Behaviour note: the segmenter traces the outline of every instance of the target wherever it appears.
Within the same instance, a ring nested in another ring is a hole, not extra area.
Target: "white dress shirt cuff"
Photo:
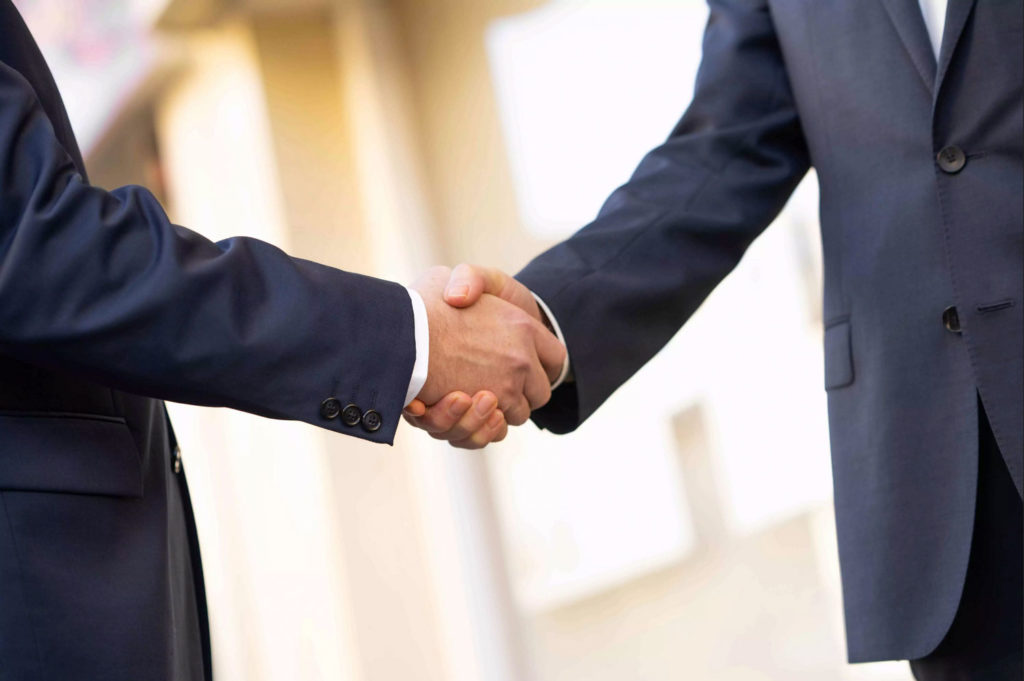
[[[538,296],[534,292],[533,296],[547,320],[548,324],[562,345],[567,347],[561,330],[557,320],[545,302]],[[551,389],[555,390],[564,383],[570,372],[570,360],[568,350],[566,348],[566,354],[561,371],[558,377],[552,384]]]
[[[405,401],[406,406],[411,403],[422,390],[427,380],[429,365],[429,326],[427,313],[424,302],[420,294],[411,288],[407,288],[411,300],[414,319],[414,334],[416,357]]]

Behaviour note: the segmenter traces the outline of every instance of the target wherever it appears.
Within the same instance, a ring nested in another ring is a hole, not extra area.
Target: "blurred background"
[[[669,346],[573,436],[555,437],[529,425],[482,453],[454,451],[402,426],[395,448],[377,447],[298,424],[274,422],[235,412],[171,405],[195,501],[209,596],[216,675],[220,681],[355,681],[856,680],[907,681],[904,663],[846,666],[822,376],[817,186],[810,175],[776,222]],[[431,264],[471,261],[516,271],[538,252],[589,222],[609,192],[626,180],[643,153],[663,140],[690,100],[707,8],[694,0],[16,0],[54,70],[96,185],[145,184],[162,199],[173,219],[214,239],[243,234],[268,240],[299,256],[407,283]]]

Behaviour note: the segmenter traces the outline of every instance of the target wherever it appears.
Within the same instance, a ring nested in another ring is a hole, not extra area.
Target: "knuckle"
[[[520,348],[513,351],[510,359],[512,364],[517,372],[522,373],[528,372],[532,367],[532,358],[525,351]]]
[[[516,426],[524,424],[528,419],[528,410],[517,408],[509,412],[506,413],[506,419],[509,424]]]
[[[518,334],[526,325],[525,323],[528,318],[522,310],[511,304],[506,303],[500,306],[503,321],[506,327],[515,330]]]
[[[521,335],[528,336],[533,333],[534,325],[534,321],[527,313],[516,307],[513,311],[513,323]]]
[[[505,415],[506,420],[510,420],[511,415],[519,410],[519,404],[521,400],[521,393],[514,390],[508,390],[502,397],[499,403],[499,408]]]

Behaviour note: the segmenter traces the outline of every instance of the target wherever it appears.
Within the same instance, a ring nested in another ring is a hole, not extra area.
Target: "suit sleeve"
[[[809,167],[809,158],[772,20],[764,0],[710,0],[711,11],[703,42],[703,55],[692,103],[665,143],[646,155],[629,181],[610,196],[593,223],[535,259],[516,277],[548,304],[561,327],[571,358],[574,381],[556,389],[549,405],[534,413],[535,423],[560,434],[576,428],[667,343],[715,287],[734,268],[753,239],[774,219]]]
[[[408,292],[399,285],[293,258],[267,243],[246,237],[214,243],[185,228],[171,224],[155,198],[141,187],[125,187],[109,192],[87,185],[60,144],[29,83],[0,61],[0,353],[51,368],[67,371],[123,391],[192,404],[233,408],[273,418],[303,421],[377,442],[392,443],[415,361],[414,322]],[[350,428],[321,414],[321,403],[330,396],[381,415],[380,429]]]

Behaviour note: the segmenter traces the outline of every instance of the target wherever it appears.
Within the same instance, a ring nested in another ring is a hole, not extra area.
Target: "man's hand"
[[[516,305],[484,292],[484,288],[497,282],[479,282],[474,275],[458,281],[451,297],[467,308],[458,309],[447,302],[444,293],[449,289],[452,272],[446,268],[434,268],[413,285],[423,298],[429,320],[430,350],[428,379],[417,399],[424,405],[433,405],[432,410],[452,412],[453,402],[467,413],[477,399],[488,401],[478,394],[474,400],[462,400],[469,395],[453,397],[451,392],[477,393],[484,389],[492,393],[507,423],[514,425],[525,423],[531,411],[544,405],[550,398],[550,376],[545,367],[561,367],[566,350],[539,320],[539,312],[533,302],[536,317]],[[474,435],[463,430],[476,424],[462,424],[461,416],[450,426],[451,440],[462,442]],[[423,423],[415,423],[429,430],[447,422],[438,414],[424,414]],[[421,407],[414,402],[406,412],[411,418]],[[496,426],[491,429],[496,435],[502,429]]]
[[[489,391],[480,391],[472,398],[461,392],[451,393],[440,402],[429,409],[419,400],[414,400],[403,413],[407,422],[426,431],[436,439],[449,441],[452,446],[465,449],[479,449],[491,443],[503,440],[507,433],[508,427],[495,395]]]
[[[414,400],[406,410],[405,417],[408,422],[427,431],[437,439],[447,440],[454,446],[462,448],[479,448],[503,439],[507,433],[505,418],[499,417],[501,410],[484,413],[483,408],[490,403],[486,392],[477,394],[471,399],[464,393],[456,392],[446,396],[439,402],[428,408],[424,401]],[[444,301],[454,308],[468,308],[479,302],[483,296],[494,296],[520,309],[540,325],[542,319],[541,312],[531,292],[517,280],[499,270],[469,265],[459,265],[452,271],[444,289]],[[565,349],[556,341],[560,353],[538,354],[549,384],[558,377],[565,359]],[[431,272],[428,276],[440,276],[442,267]],[[509,423],[520,425],[515,420],[509,419]]]
[[[539,322],[543,323],[541,312],[534,296],[522,283],[498,269],[466,264],[460,264],[453,269],[444,293],[444,298],[449,305],[460,308],[469,307],[478,301],[482,295],[487,294],[495,296],[520,308]],[[561,368],[561,363],[556,367],[544,367],[550,372],[552,382],[557,378]]]

